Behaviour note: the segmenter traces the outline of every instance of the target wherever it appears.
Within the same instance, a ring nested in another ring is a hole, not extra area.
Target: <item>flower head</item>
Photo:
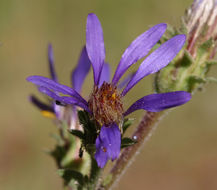
[[[61,104],[61,101],[56,100],[51,102],[48,104],[41,102],[38,98],[31,94],[30,99],[30,100],[34,105],[40,109],[42,114],[47,117],[54,118],[59,120],[63,120],[67,121],[70,127],[70,129],[74,129],[78,127],[76,125],[77,121],[76,110],[75,106],[71,105],[66,107]],[[78,61],[78,63],[74,69],[71,74],[71,80],[72,88],[74,88],[77,92],[81,93],[81,89],[83,84],[86,77],[89,72],[91,64],[89,59],[87,55],[86,48],[84,47],[81,52],[80,57]],[[58,78],[56,72],[54,64],[54,56],[53,49],[51,44],[49,44],[48,47],[48,62],[50,78],[57,83],[58,82]],[[39,88],[39,91],[43,91],[43,88]]]
[[[74,89],[58,83],[52,80],[39,76],[31,76],[26,79],[38,86],[40,91],[56,100],[66,104],[70,104],[78,106],[87,111],[96,122],[100,130],[95,142],[96,148],[95,158],[99,167],[103,168],[108,160],[114,160],[119,156],[121,144],[121,131],[123,118],[136,110],[143,109],[149,111],[156,112],[183,104],[191,99],[191,95],[187,92],[181,91],[159,94],[152,94],[141,98],[132,105],[126,110],[124,110],[123,99],[126,94],[142,79],[146,76],[157,72],[164,67],[167,66],[180,50],[183,46],[185,42],[185,35],[177,35],[166,42],[153,52],[149,54],[150,50],[160,39],[166,30],[167,25],[163,23],[154,26],[142,34],[133,41],[123,54],[111,81],[109,80],[109,72],[106,72],[107,65],[105,62],[105,51],[102,28],[100,23],[96,15],[92,13],[88,15],[86,29],[86,46],[87,54],[92,65],[94,77],[94,88],[89,100],[87,101]],[[127,83],[121,91],[119,87],[122,82],[119,82],[121,78],[130,66],[134,64],[140,59],[145,58],[143,57],[147,56],[141,64],[137,71],[126,79]],[[58,93],[65,94],[62,96]]]

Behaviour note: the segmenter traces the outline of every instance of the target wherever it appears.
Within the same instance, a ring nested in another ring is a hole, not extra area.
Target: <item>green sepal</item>
[[[207,51],[208,53],[213,46],[214,42],[212,38],[206,41],[198,47],[197,52],[198,56],[197,57],[199,58],[203,56],[205,54],[207,54]]]
[[[86,144],[85,147],[86,151],[91,155],[95,155],[93,154],[97,151],[96,150],[95,144]]]
[[[128,128],[132,125],[133,121],[133,119],[125,118],[123,124],[123,135],[125,133]]]
[[[51,137],[56,140],[57,144],[61,146],[63,146],[65,142],[64,141],[60,135],[59,134],[55,134],[54,133],[50,134]]]
[[[188,84],[187,82],[188,85],[187,90],[188,92],[192,92],[193,90],[194,88],[195,90],[195,85],[202,84],[206,82],[206,80],[200,77],[196,76],[190,76],[188,79]]]
[[[188,67],[194,63],[193,57],[190,55],[188,51],[184,51],[184,53],[182,59],[181,58],[180,62],[180,66],[184,67]],[[177,62],[178,64],[179,62],[179,61]]]
[[[83,140],[85,137],[83,132],[79,130],[69,130],[69,133]]]
[[[135,144],[136,143],[138,142],[130,138],[126,137],[124,137],[123,139],[122,137],[121,144],[121,148],[124,148]]]
[[[88,112],[84,111],[78,111],[78,115],[79,121],[82,126],[84,130],[84,133],[88,133],[92,134],[96,133],[96,127],[94,122],[90,120],[90,116],[89,116]]]
[[[85,181],[84,177],[80,172],[69,169],[58,169],[57,171],[58,175],[62,177],[64,180],[64,184],[65,186],[69,185],[71,187],[77,187],[78,189],[82,189],[83,186],[84,188]]]
[[[160,42],[161,44],[173,37],[181,33],[181,34],[185,34],[188,32],[182,28],[181,27],[181,31],[179,30],[178,30],[172,26],[168,24],[167,25],[167,30],[163,36],[161,37]]]

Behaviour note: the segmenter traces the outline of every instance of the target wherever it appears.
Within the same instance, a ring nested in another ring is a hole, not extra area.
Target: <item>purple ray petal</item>
[[[92,14],[89,14],[87,18],[86,31],[86,45],[87,53],[92,64],[93,68],[94,75],[94,79],[95,85],[98,85],[99,83],[101,73],[104,62],[105,56],[105,51],[104,44],[103,33],[102,28],[100,22],[95,14],[91,13]]]
[[[85,100],[73,89],[67,86],[57,83],[54,81],[48,78],[40,76],[29,76],[31,77],[27,77],[27,81],[34,83],[35,85],[45,87],[54,91],[59,92],[63,94],[69,95],[74,97],[79,101],[83,102],[83,104],[87,104],[86,100]]]
[[[48,47],[48,55],[49,69],[51,77],[51,80],[52,78],[55,82],[59,82],[58,81],[54,65],[54,60],[53,49],[51,44],[49,44]]]
[[[142,109],[153,112],[158,112],[163,110],[166,109],[184,104],[190,100],[191,98],[191,94],[187,92],[183,91],[174,91],[176,92],[172,92],[157,94],[152,94],[144,97],[138,100],[133,104],[130,107],[124,114],[125,116],[137,110]]]
[[[159,40],[166,30],[167,25],[164,23],[156,25],[145,32],[135,39],[125,51],[116,70],[115,74],[113,78],[112,82],[115,86],[117,84],[119,80],[125,72],[131,65],[135,63],[140,59],[146,56],[151,49]]]
[[[70,105],[75,105],[80,107],[89,112],[90,112],[90,111],[87,105],[82,102],[78,101],[76,98],[65,96],[61,96],[56,93],[52,92],[52,91],[45,87],[39,87],[38,90],[43,93],[57,101],[58,101],[67,105],[69,104]]]
[[[99,167],[102,168],[104,167],[109,159],[107,152],[105,150],[105,146],[103,142],[100,138],[100,136],[98,136],[96,140],[96,149],[95,158]]]
[[[181,49],[185,43],[186,37],[185,35],[177,35],[169,40],[163,44],[146,58],[141,64],[139,68],[136,73],[123,91],[122,94],[123,96],[136,84],[143,78],[148,75],[157,72],[164,67],[168,65]]]
[[[100,137],[103,142],[104,145],[110,159],[114,160],[119,156],[121,144],[121,134],[119,129],[117,125],[114,123],[115,124],[111,124],[108,126],[103,126],[100,131]]]
[[[104,63],[100,78],[99,84],[99,88],[103,83],[104,82],[110,82],[110,67],[108,63]]]
[[[71,76],[72,82],[72,86],[79,94],[81,91],[81,89],[84,81],[90,69],[91,62],[90,61],[87,54],[86,48],[85,46],[82,50],[78,63],[76,67],[73,71]]]
[[[134,76],[135,72],[133,72],[128,75],[122,80],[120,82],[118,85],[118,88],[121,89],[125,87],[128,82],[129,84],[129,82],[132,78]]]
[[[36,97],[33,95],[32,94],[29,98],[30,101],[37,107],[41,110],[46,110],[47,111],[54,112],[54,108],[53,110],[52,106],[46,104],[42,102]]]

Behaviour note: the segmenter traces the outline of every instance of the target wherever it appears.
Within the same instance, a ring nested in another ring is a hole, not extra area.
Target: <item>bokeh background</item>
[[[70,84],[70,73],[77,61],[81,49],[85,42],[85,29],[87,13],[95,12],[102,23],[107,53],[107,60],[114,70],[123,52],[133,39],[151,26],[163,22],[178,26],[185,9],[191,4],[191,0],[150,0],[103,0],[20,0],[0,0],[0,98],[0,119],[1,123],[0,132],[0,190],[23,190],[27,189],[34,190],[62,190],[62,182],[56,172],[55,162],[43,151],[54,146],[55,141],[50,137],[50,133],[55,133],[56,129],[51,120],[42,117],[38,110],[33,107],[28,101],[28,94],[33,93],[39,94],[34,86],[24,81],[27,76],[35,74],[48,76],[47,53],[48,42],[53,43],[56,67],[60,81],[65,84]],[[150,190],[206,190],[217,190],[217,84],[209,84],[199,93],[195,94],[191,102],[170,112],[160,124],[153,136],[143,149],[135,161],[116,187],[117,190],[145,189]],[[129,104],[141,97],[152,92],[152,76],[139,83],[128,95],[126,100]],[[92,72],[90,72],[83,89],[83,94],[88,95],[92,87]],[[217,66],[211,70],[210,75],[217,77]],[[139,111],[131,117],[140,118],[144,112]]]

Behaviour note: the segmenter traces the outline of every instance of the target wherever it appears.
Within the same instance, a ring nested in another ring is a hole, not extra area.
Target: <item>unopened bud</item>
[[[187,40],[185,46],[171,63],[157,74],[155,80],[155,89],[158,93],[181,90],[192,92],[197,89],[202,87],[204,83],[209,82],[209,78],[207,78],[207,74],[210,69],[210,66],[217,63],[213,59],[215,55],[217,46],[217,0],[195,0],[190,8],[186,12],[186,14],[183,19],[183,27],[187,34]],[[169,38],[172,36],[183,32],[176,32],[179,30],[171,29]]]

